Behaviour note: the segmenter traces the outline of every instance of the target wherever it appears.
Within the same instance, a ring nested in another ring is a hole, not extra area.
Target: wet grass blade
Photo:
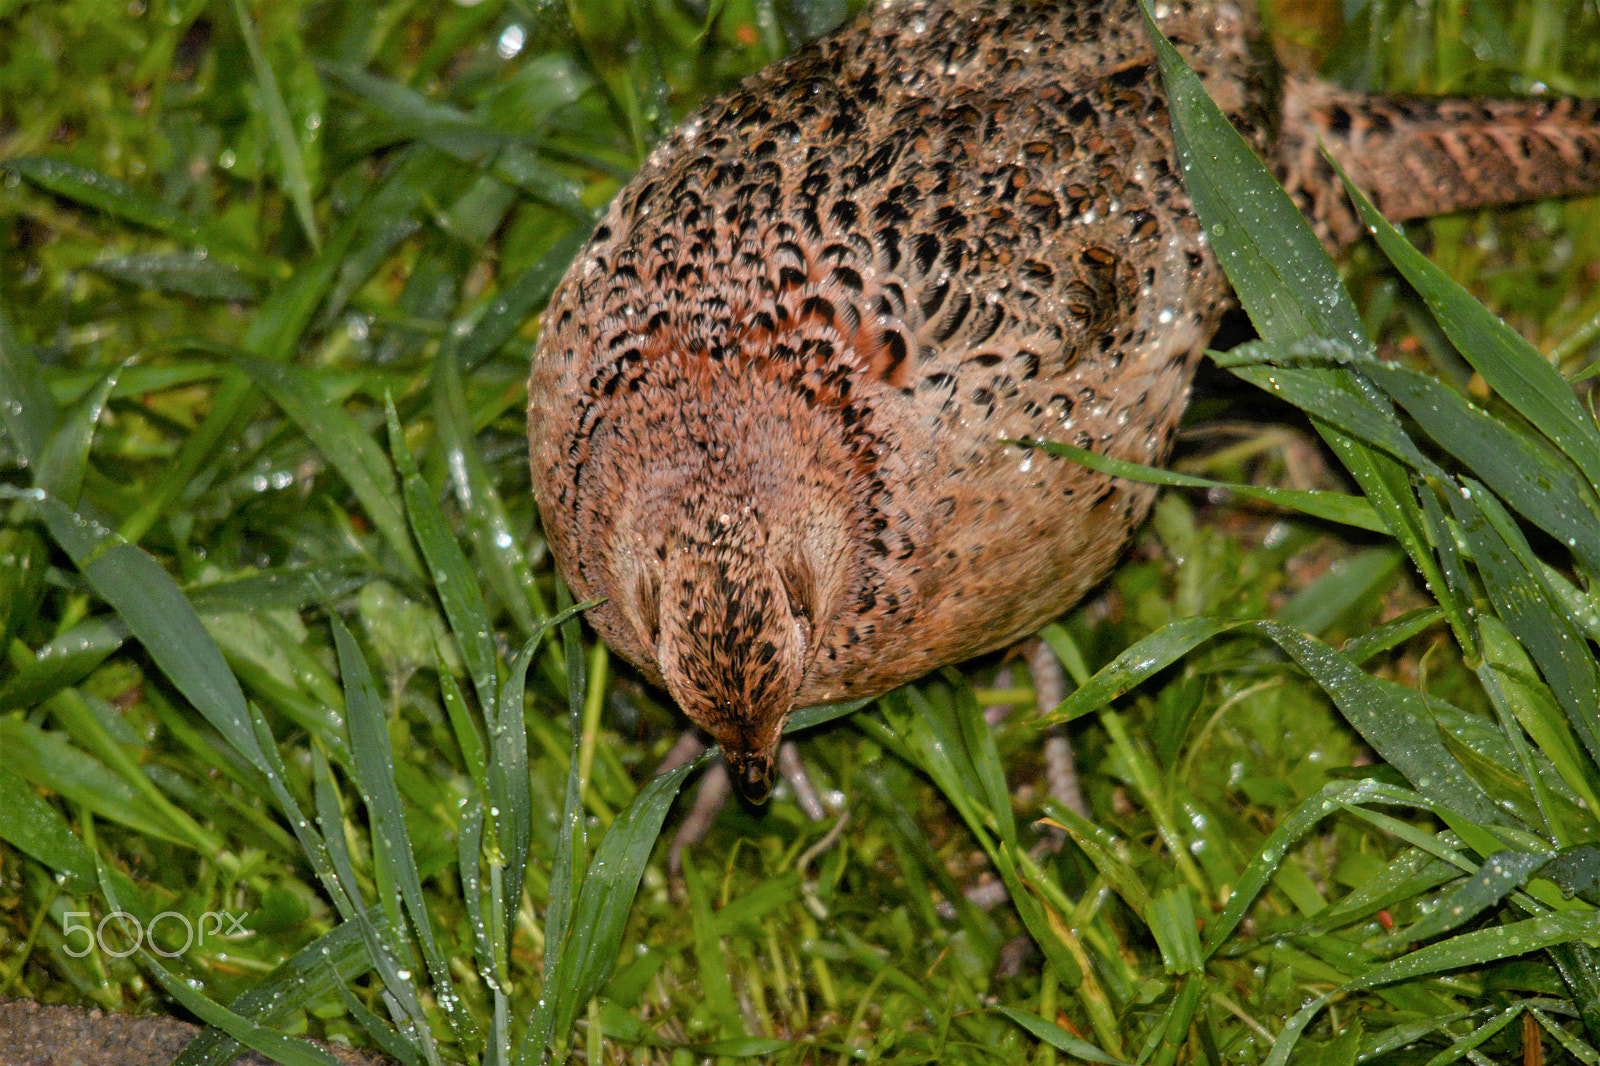
[[[1005,788],[993,737],[971,692],[954,696],[946,685],[898,689],[879,700],[885,721],[904,748],[904,758],[929,776],[959,813],[1006,883],[1013,905],[1061,981],[1073,988],[1083,980],[1083,973],[1060,936],[1061,917],[1072,909],[1053,880],[1043,876],[1019,848],[1009,791]],[[890,732],[868,720],[860,726],[882,743]],[[1112,1034],[1101,1029],[1096,1032],[1108,1043]]]
[[[468,707],[466,699],[441,655],[437,670],[440,681],[440,695],[467,772],[473,783],[478,796],[489,795],[488,764],[483,736]],[[492,722],[496,713],[491,707],[487,718]],[[516,670],[520,660],[513,660],[512,671]]]
[[[344,900],[343,914],[358,925],[374,968],[384,986],[386,1002],[395,1026],[395,1032],[385,1031],[375,1038],[382,1044],[409,1036],[420,1046],[414,1054],[425,1055],[430,1066],[438,1066],[440,1061],[434,1037],[407,966],[403,961],[411,956],[391,916],[397,908],[394,900],[385,898],[369,910],[361,897],[361,883],[356,874],[346,838],[345,818],[341,798],[327,759],[320,748],[312,748],[312,785],[326,868],[332,878],[323,882],[333,896]]]
[[[499,684],[498,664],[485,603],[480,587],[456,539],[451,535],[432,491],[408,448],[391,398],[385,401],[390,445],[400,476],[406,512],[452,632],[455,637],[482,708],[493,706]]]
[[[41,705],[58,693],[80,682],[125,642],[129,633],[115,616],[102,616],[90,619],[31,652],[13,647],[12,674],[0,687],[0,711],[20,709]]]
[[[1600,520],[1595,493],[1553,448],[1535,438],[1522,436],[1488,415],[1439,382],[1399,366],[1364,359],[1351,367],[1374,383],[1407,412],[1428,435],[1537,526],[1573,550],[1591,571],[1600,572]],[[1251,344],[1217,359],[1220,363],[1349,434],[1385,450],[1424,475],[1438,476],[1443,472],[1419,452],[1392,417],[1378,419],[1348,407],[1318,387],[1315,374],[1280,365],[1307,354],[1298,348],[1289,356],[1272,346]],[[1264,356],[1281,364],[1270,371],[1258,368],[1243,369],[1238,362]],[[1344,361],[1348,354],[1329,351],[1315,357]]]
[[[1506,850],[1493,853],[1453,891],[1440,900],[1438,906],[1404,929],[1396,929],[1386,937],[1392,944],[1420,943],[1449,932],[1471,921],[1486,909],[1499,903],[1509,894],[1519,888],[1536,872],[1550,861],[1551,855]]]
[[[1412,247],[1373,207],[1346,177],[1345,186],[1384,253],[1424,299],[1442,329],[1463,356],[1499,396],[1532,423],[1578,466],[1595,490],[1600,492],[1600,432],[1574,394],[1571,386],[1531,345]]]
[[[581,790],[581,758],[583,711],[588,681],[579,626],[575,616],[560,626],[568,702],[568,769],[564,781],[563,802],[555,824],[555,844],[551,862],[550,886],[545,916],[544,984],[519,1050],[518,1062],[532,1064],[534,1054],[564,1045],[569,1027],[560,1024],[561,1017],[574,1017],[581,1004],[573,1004],[575,974],[563,968],[568,937],[571,930],[573,900],[579,889],[579,868],[586,854],[586,837]],[[563,584],[558,589],[558,605],[565,607],[571,595]]]
[[[1575,741],[1566,717],[1548,685],[1544,684],[1525,648],[1499,618],[1492,616],[1479,619],[1485,656],[1477,671],[1486,691],[1496,708],[1516,721],[1575,796],[1580,797],[1588,811],[1600,810],[1600,802],[1591,763]],[[1572,842],[1558,833],[1555,840],[1559,845]]]
[[[1211,245],[1262,338],[1284,342],[1316,337],[1327,338],[1361,354],[1372,350],[1359,316],[1322,246],[1291,199],[1276,183],[1237,131],[1209,99],[1200,80],[1161,33],[1145,2],[1140,3],[1167,89],[1175,143],[1187,189],[1210,238]]]
[[[185,592],[200,615],[265,612],[280,609],[299,609],[325,598],[338,599],[371,579],[371,572],[364,565],[346,561],[321,564],[310,563],[258,569],[204,583],[185,586]]]
[[[340,406],[327,400],[308,372],[264,360],[236,351],[228,357],[294,421],[343,478],[377,528],[411,575],[421,576],[422,567],[396,498],[399,490],[395,473],[376,441]]]
[[[811,728],[851,714],[873,702],[873,697],[834,704],[826,704],[798,709],[791,714],[785,724],[785,734]]]
[[[1226,632],[1252,632],[1276,643],[1329,694],[1344,717],[1386,761],[1444,806],[1473,821],[1497,826],[1506,820],[1480,785],[1468,775],[1442,742],[1422,694],[1387,680],[1367,675],[1341,653],[1294,628],[1271,622],[1209,619],[1183,619],[1170,624],[1126,650],[1042,720],[1046,723],[1065,722],[1098,708],[1174,662],[1200,644]]]
[[[1366,550],[1354,556],[1297,593],[1274,614],[1273,621],[1314,634],[1321,634],[1350,609],[1381,595],[1393,583],[1393,575],[1405,557],[1397,548],[1386,546]],[[1429,612],[1432,619],[1437,620],[1439,613]]]
[[[1317,997],[1294,1015],[1278,1035],[1264,1066],[1286,1066],[1304,1028],[1329,1002],[1352,991],[1386,985],[1485,964],[1552,947],[1579,942],[1593,935],[1593,914],[1557,914],[1528,919],[1460,935],[1417,950],[1392,961],[1372,967],[1361,976]]]
[[[76,881],[78,891],[93,885],[96,880],[94,856],[73,831],[57,809],[40,797],[33,787],[8,768],[0,766],[0,838],[54,870]]]
[[[273,261],[258,250],[241,248],[227,236],[184,214],[169,204],[145,195],[129,184],[111,176],[65,160],[48,158],[20,158],[5,161],[4,166],[41,188],[74,203],[173,238],[205,247],[209,251],[223,252],[241,264],[258,263],[263,274],[275,273]]]
[[[1386,452],[1410,468],[1439,476],[1444,472],[1416,446],[1405,431],[1391,404],[1384,398],[1362,389],[1348,371],[1335,366],[1295,366],[1300,361],[1313,358],[1344,362],[1355,360],[1355,354],[1345,347],[1316,339],[1283,345],[1268,341],[1247,343],[1214,359],[1218,364],[1266,392],[1277,395],[1345,435]],[[1365,362],[1355,362],[1352,366],[1364,368]]]
[[[613,966],[645,866],[659,836],[662,824],[685,779],[705,762],[705,757],[652,778],[610,825],[597,848],[572,911],[570,934],[560,946],[553,971],[547,971],[547,984],[519,1054],[519,1063],[534,1064],[549,1041],[570,1029],[578,1011],[602,988]]]
[[[1537,437],[1518,433],[1479,410],[1452,390],[1413,371],[1381,364],[1364,371],[1411,415],[1426,433],[1532,523],[1571,549],[1592,573],[1600,573],[1600,506],[1595,489],[1587,485],[1565,457]]]
[[[120,376],[121,367],[113,367],[80,399],[65,411],[48,441],[35,472],[35,484],[47,490],[69,507],[78,505],[84,479],[89,468],[89,455],[96,428],[108,399]]]
[[[5,309],[0,306],[0,395],[10,398],[11,402],[0,404],[0,426],[30,465],[37,465],[41,460],[59,413],[33,350],[18,335]]]
[[[1371,780],[1329,784],[1318,794],[1307,799],[1281,820],[1250,862],[1236,877],[1222,911],[1207,925],[1202,951],[1208,958],[1216,954],[1229,939],[1290,852],[1290,847],[1330,814],[1345,807],[1372,804],[1389,804],[1405,806],[1425,806],[1427,802],[1415,793]]]
[[[298,1013],[345,981],[354,980],[372,967],[355,922],[344,921],[305,946],[232,1001],[228,1009],[259,1026],[274,1028],[282,1026]],[[243,1046],[219,1029],[209,1029],[194,1038],[174,1062],[172,1066],[225,1066],[237,1057]]]
[[[528,776],[527,726],[524,717],[525,676],[541,643],[552,630],[572,623],[580,612],[594,605],[592,601],[570,606],[544,621],[513,659],[505,682],[487,716],[489,759],[486,771],[486,793],[489,803],[489,831],[501,857],[503,912],[496,918],[501,924],[501,938],[509,945],[516,930],[516,916],[522,896],[532,835],[532,799]]]
[[[993,1009],[1008,1018],[1048,1045],[1084,1062],[1104,1064],[1108,1066],[1126,1066],[1126,1060],[1107,1054],[1099,1048],[1049,1021],[1032,1014],[1009,1007],[1001,1006]]]
[[[1543,581],[1537,558],[1520,530],[1492,494],[1474,480],[1464,479],[1463,492],[1446,494],[1465,538],[1472,547],[1475,563],[1498,614],[1538,666],[1572,726],[1595,762],[1600,765],[1600,667],[1582,631],[1562,610],[1559,602]]]
[[[1296,206],[1206,94],[1200,81],[1163,36],[1140,0],[1169,94],[1175,140],[1186,186],[1222,266],[1264,343],[1288,353],[1301,344],[1333,345],[1353,355],[1369,356],[1373,350],[1357,311],[1326,254]],[[1476,652],[1471,625],[1464,607],[1452,596],[1434,557],[1420,509],[1411,490],[1409,471],[1398,461],[1319,420],[1318,430],[1355,479],[1379,518],[1407,552],[1437,597],[1462,647]],[[1325,385],[1321,395],[1368,421],[1352,403],[1362,390],[1331,369],[1319,378]],[[1272,388],[1271,374],[1247,370],[1260,385]],[[1407,446],[1392,436],[1387,438],[1403,451]],[[1313,406],[1306,410],[1315,418],[1324,413]]]
[[[1045,441],[1032,444],[1052,454],[1069,458],[1099,472],[1138,482],[1211,491],[1218,490],[1320,519],[1374,532],[1387,532],[1387,527],[1379,519],[1365,498],[1337,492],[1286,489],[1222,482],[1143,465],[1058,442]]]
[[[345,260],[351,242],[364,224],[370,201],[346,218],[318,254],[280,283],[266,296],[245,334],[244,349],[271,362],[285,362],[298,345],[316,309],[327,294]],[[236,373],[230,373],[219,387],[205,421],[186,438],[140,505],[122,522],[121,533],[136,543],[190,485],[200,470],[223,455],[223,442],[242,430],[254,393],[252,384]]]
[[[263,108],[283,176],[283,190],[293,205],[299,222],[308,242],[315,251],[322,243],[315,219],[307,163],[273,69],[263,49],[253,21],[243,0],[234,0],[232,7],[236,23],[247,49],[259,96],[259,105]]]
[[[457,345],[457,357],[464,372],[471,371],[509,340],[526,324],[529,314],[544,304],[578,252],[587,241],[591,227],[583,226],[562,237],[532,266],[525,270],[510,284],[491,299],[468,334]]]
[[[233,264],[189,254],[143,253],[135,255],[101,258],[89,265],[93,270],[108,277],[153,291],[192,297],[196,299],[248,303],[260,298],[257,284]]]
[[[238,1044],[260,1053],[281,1066],[339,1066],[338,1060],[303,1039],[285,1035],[277,1030],[253,1022],[203,995],[192,987],[187,980],[163,967],[148,949],[140,948],[140,955],[148,970],[168,994],[188,1011],[207,1025],[223,1031]]]
[[[350,746],[353,760],[352,775],[368,811],[375,864],[391,870],[432,980],[434,999],[444,1011],[459,1043],[470,1051],[481,1046],[481,1036],[473,1019],[464,1009],[446,961],[436,941],[396,780],[393,752],[385,720],[369,668],[348,629],[330,606],[329,613],[343,685]]]
[[[225,1032],[241,1045],[260,1052],[282,1066],[340,1066],[332,1056],[304,1040],[288,1036],[254,1022],[210,999],[199,991],[185,978],[166,969],[152,951],[140,945],[138,951],[147,969],[173,998],[203,1022]],[[115,911],[121,909],[114,881],[103,867],[100,871],[101,890],[109,906]]]
[[[52,536],[69,555],[99,596],[114,608],[165,675],[251,765],[264,772],[266,763],[251,725],[242,690],[215,643],[174,581],[155,560],[111,531],[76,514],[52,497],[46,496],[36,503]]]
[[[503,501],[484,467],[473,437],[473,427],[463,390],[455,353],[448,345],[435,361],[431,389],[435,422],[454,494],[470,531],[480,569],[524,634],[531,634],[547,610],[528,562],[526,538],[514,535]]]
[[[527,670],[547,630],[543,629],[528,640],[510,665],[507,680],[488,719],[489,759],[486,776],[490,831],[501,862],[503,891],[502,913],[493,917],[500,924],[502,940],[509,944],[513,938],[525,880],[532,835],[532,799],[529,789],[527,763],[528,757],[523,695]]]
[[[321,68],[393,128],[393,137],[418,140],[461,162],[479,168],[500,181],[581,221],[591,216],[579,197],[579,185],[522,144],[528,137],[494,127],[451,104],[438,102],[399,82],[377,77],[348,65],[324,64]]]

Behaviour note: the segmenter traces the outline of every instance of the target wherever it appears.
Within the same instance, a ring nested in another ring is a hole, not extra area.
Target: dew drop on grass
[[[526,30],[518,24],[512,24],[502,32],[496,46],[497,55],[504,60],[510,60],[521,52],[526,42]]]

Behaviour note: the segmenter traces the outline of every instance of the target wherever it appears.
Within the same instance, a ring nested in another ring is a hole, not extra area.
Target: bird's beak
[[[725,756],[729,770],[738,791],[751,804],[763,804],[771,793],[776,769],[776,763],[772,752],[740,752],[726,751]]]

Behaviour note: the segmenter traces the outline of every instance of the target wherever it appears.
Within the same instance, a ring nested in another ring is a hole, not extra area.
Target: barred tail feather
[[[1319,141],[1389,219],[1399,221],[1488,206],[1600,192],[1600,101],[1563,98],[1498,99],[1362,95],[1307,79],[1293,79],[1286,87],[1284,122],[1279,155],[1281,176],[1326,241],[1339,246],[1360,237],[1360,226],[1331,168],[1318,150]]]

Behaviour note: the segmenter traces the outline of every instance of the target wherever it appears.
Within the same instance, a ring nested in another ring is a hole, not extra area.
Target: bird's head
[[[814,629],[819,612],[817,574],[802,544],[786,530],[768,528],[759,512],[746,503],[699,516],[669,553],[663,576],[658,662],[668,689],[687,715],[719,741],[736,787],[750,802],[763,802],[771,790],[776,764],[776,748],[815,652]]]
[[[635,582],[623,609],[654,648],[656,665],[669,693],[693,722],[708,732],[721,746],[735,784],[748,801],[764,802],[774,781],[777,743],[839,600],[843,554],[826,528],[773,520],[751,504],[725,501],[707,506],[688,504],[651,578]]]

